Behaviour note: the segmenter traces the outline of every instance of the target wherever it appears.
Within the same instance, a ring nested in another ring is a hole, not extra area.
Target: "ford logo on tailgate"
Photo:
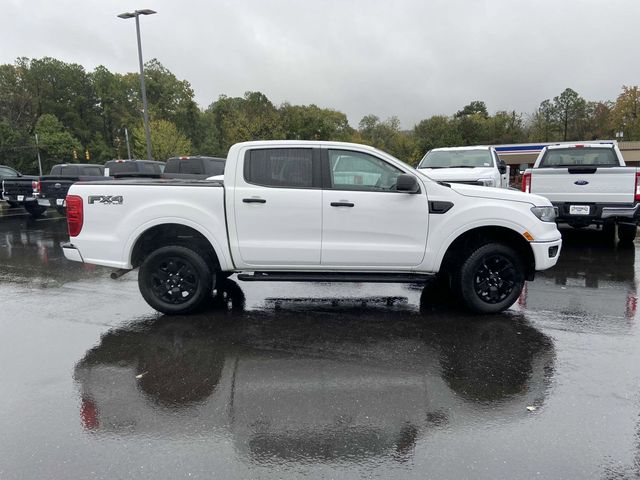
[[[577,180],[579,181],[575,181],[574,184],[577,185],[583,186],[589,184],[589,182],[585,180]]]

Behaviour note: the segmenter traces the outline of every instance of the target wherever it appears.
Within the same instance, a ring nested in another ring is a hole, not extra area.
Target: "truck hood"
[[[472,182],[482,178],[493,178],[495,174],[495,169],[490,167],[477,167],[475,168],[439,168],[435,169],[429,168],[421,168],[419,171],[436,181],[454,182],[467,181]]]
[[[517,190],[469,185],[452,183],[451,188],[458,193],[465,196],[470,197],[484,198],[525,203],[528,203],[534,206],[550,206],[551,202],[547,199],[538,195],[529,194]]]

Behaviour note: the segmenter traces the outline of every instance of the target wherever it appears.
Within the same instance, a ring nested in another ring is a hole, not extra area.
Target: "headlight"
[[[478,182],[479,182],[484,186],[489,187],[493,187],[495,186],[495,182],[494,179],[490,178],[486,178],[484,179],[479,179]]]
[[[532,207],[531,209],[532,213],[542,221],[547,222],[554,222],[556,217],[555,208],[552,206],[542,206],[538,207]]]

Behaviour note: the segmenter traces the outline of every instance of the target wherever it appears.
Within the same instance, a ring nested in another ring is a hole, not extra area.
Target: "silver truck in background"
[[[639,173],[635,167],[627,167],[617,146],[610,143],[593,143],[589,144],[563,144],[547,146],[540,153],[533,167],[524,172],[522,180],[522,191],[529,193],[534,193],[550,200],[556,209],[556,221],[577,228],[598,225],[610,236],[614,238],[617,225],[618,238],[622,242],[632,242],[636,237],[640,197]]]

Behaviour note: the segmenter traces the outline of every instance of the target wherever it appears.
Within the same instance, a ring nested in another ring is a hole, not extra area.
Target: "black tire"
[[[618,224],[618,238],[620,243],[632,243],[635,239],[637,232],[637,226],[633,224]]]
[[[47,206],[42,206],[35,203],[26,203],[24,206],[25,210],[29,213],[31,217],[35,219],[40,217],[47,210]]]
[[[172,245],[159,248],[147,256],[141,265],[138,278],[140,292],[149,305],[160,312],[170,315],[190,313],[200,308],[205,300],[209,299],[214,286],[215,275],[201,254],[183,246]]]
[[[453,284],[455,290],[462,300],[466,308],[477,313],[496,313],[508,309],[518,298],[524,285],[524,264],[519,254],[511,248],[505,245],[497,243],[488,243],[476,248],[470,252],[467,258],[460,264],[454,273]]]

